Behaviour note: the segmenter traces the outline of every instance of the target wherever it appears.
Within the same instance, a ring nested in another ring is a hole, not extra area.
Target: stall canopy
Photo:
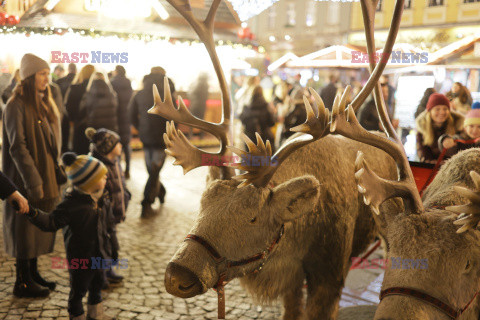
[[[159,10],[151,6],[139,9],[142,3],[137,3],[133,0],[120,0],[112,3],[112,7],[106,7],[90,5],[87,9],[87,1],[77,0],[67,0],[68,4],[61,2],[55,7],[48,10],[48,1],[40,0],[30,7],[21,18],[18,28],[42,28],[46,27],[80,29],[93,29],[104,32],[144,34],[157,35],[180,39],[197,39],[196,35],[180,16],[178,12],[165,0],[159,0],[159,4],[167,16],[162,18]],[[240,26],[240,20],[228,1],[221,1],[216,17],[215,39],[237,41],[236,31]],[[191,5],[195,16],[199,18],[205,18],[213,0],[202,0],[197,6]],[[109,2],[105,1],[101,4]]]
[[[449,65],[453,64],[460,65],[480,65],[480,34],[468,36],[445,47],[440,49],[429,56],[429,65]]]
[[[348,45],[334,45],[309,54],[297,59],[287,62],[287,67],[296,68],[324,68],[328,67],[341,68],[364,68],[369,65],[366,63],[352,63],[354,55],[364,53],[356,47]]]
[[[308,68],[346,68],[350,69],[367,68],[369,67],[367,55],[364,49],[355,46],[347,45],[334,45],[306,55],[299,58],[292,53],[288,53],[276,61],[272,63],[268,70],[272,71],[281,67],[310,69]],[[405,43],[399,43],[394,46],[392,52],[392,56],[389,58],[387,68],[394,68],[410,66],[420,63],[421,59],[426,64],[428,60],[428,53],[421,49]],[[383,48],[375,52],[379,59],[383,52]]]

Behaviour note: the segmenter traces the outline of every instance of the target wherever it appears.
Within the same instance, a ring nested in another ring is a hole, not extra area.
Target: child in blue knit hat
[[[104,261],[111,261],[111,249],[108,241],[107,222],[111,215],[111,208],[108,196],[104,196],[104,191],[107,175],[107,169],[103,163],[93,157],[85,155],[78,156],[74,153],[65,153],[62,158],[68,178],[73,187],[66,194],[63,200],[52,213],[46,213],[31,207],[27,215],[28,219],[37,227],[46,232],[54,232],[61,228],[64,229],[64,237],[70,280],[70,291],[68,303],[69,318],[75,320],[114,319],[103,314],[101,290],[102,285]],[[86,317],[83,309],[82,300],[88,291],[88,309]]]

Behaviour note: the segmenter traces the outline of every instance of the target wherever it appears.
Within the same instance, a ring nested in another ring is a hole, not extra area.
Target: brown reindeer
[[[383,127],[386,129],[387,137],[364,130],[357,121],[352,105],[348,106],[337,104],[332,111],[331,131],[352,139],[369,144],[383,150],[392,156],[397,164],[398,176],[397,180],[386,180],[377,176],[368,165],[371,161],[366,159],[360,151],[357,158],[355,176],[358,188],[373,211],[383,217],[380,231],[386,241],[388,265],[385,275],[380,296],[381,301],[375,314],[375,320],[417,320],[478,319],[480,306],[477,298],[480,288],[480,250],[477,245],[480,239],[480,235],[477,229],[480,218],[480,175],[474,172],[480,172],[480,149],[471,149],[460,153],[447,162],[440,171],[421,199],[415,185],[405,152],[388,118],[384,102],[377,98],[377,107]],[[380,207],[386,200],[397,197],[403,198],[405,210],[397,215]],[[369,53],[373,51],[373,45],[368,45]],[[470,204],[462,205],[466,200],[470,200]],[[376,94],[380,90],[377,85]],[[466,188],[477,190],[472,192]]]
[[[248,152],[232,149],[253,162],[236,166],[247,172],[230,180],[234,173],[230,168],[211,169],[211,177],[221,179],[210,182],[202,197],[200,211],[191,231],[167,266],[165,284],[167,291],[176,296],[186,298],[201,294],[214,287],[222,288],[224,282],[239,277],[246,288],[262,303],[282,297],[285,309],[284,319],[335,319],[342,288],[350,265],[351,258],[360,254],[374,238],[377,228],[373,218],[358,192],[353,174],[355,169],[354,161],[357,149],[362,150],[368,160],[376,163],[375,172],[386,178],[395,178],[395,164],[387,154],[367,145],[329,134],[329,114],[317,93],[311,90],[315,103],[313,107],[306,99],[307,121],[293,130],[304,134],[292,138],[272,156],[270,144],[257,139],[256,144],[247,139]],[[179,110],[173,106],[167,80],[165,84],[165,102],[155,91],[155,107],[150,111],[168,119],[202,129],[217,136],[222,143],[219,152],[212,154],[194,148],[181,132],[169,124],[165,136],[168,152],[186,172],[202,165],[206,159],[228,155],[228,131],[230,127],[230,110],[228,90],[216,55],[212,36],[214,15],[221,0],[215,0],[204,22],[197,20],[189,9],[188,1],[168,1],[184,16],[205,43],[220,81],[223,101],[223,118],[220,124],[209,123],[191,116],[181,100]],[[362,91],[351,104],[355,107],[360,106],[374,87],[385,66],[379,64]],[[390,53],[400,22],[400,16],[396,15],[384,50]],[[390,201],[381,206],[383,211],[394,212],[401,210],[397,203]],[[368,9],[365,14],[372,20],[376,7],[368,0],[363,0]],[[336,109],[345,104],[349,90],[335,100]],[[303,301],[302,288],[305,279],[308,285],[306,302]],[[396,3],[397,10],[403,7],[403,0]],[[257,160],[270,165],[255,165]],[[378,221],[383,224],[381,216]]]

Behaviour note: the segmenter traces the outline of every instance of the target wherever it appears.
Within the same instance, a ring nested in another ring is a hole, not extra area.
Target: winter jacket
[[[360,124],[364,129],[371,131],[375,130],[377,131],[381,131],[380,124],[379,116],[376,108],[376,104],[373,98],[361,106],[358,112],[358,120]]]
[[[84,94],[85,94],[87,85],[88,85],[88,80],[86,80],[79,84],[75,84],[71,85],[66,94],[65,99],[65,104],[66,110],[69,120],[73,122],[74,126],[73,143],[73,151],[78,154],[87,154],[89,151],[89,146],[90,142],[85,135],[85,131],[87,127],[87,118],[86,109],[80,109],[80,103]]]
[[[118,133],[117,107],[118,103],[116,95],[110,88],[104,80],[94,80],[91,85],[90,90],[85,93],[80,104],[80,109],[86,109],[87,117],[87,126],[97,129],[104,128]]]
[[[15,79],[13,79],[9,85],[3,90],[2,95],[1,97],[4,104],[6,104],[9,98],[12,96],[13,92],[14,89],[17,83]]]
[[[11,180],[0,171],[0,197],[3,201],[7,198],[17,190],[16,186],[15,186]]]
[[[254,97],[250,105],[244,108],[242,114],[240,115],[240,119],[245,127],[245,133],[252,141],[256,141],[255,133],[258,132],[260,135],[263,141],[270,140],[271,143],[273,143],[273,135],[270,130],[270,127],[274,126],[275,122],[274,117],[268,108],[268,103],[261,97],[258,98]]]
[[[64,240],[67,258],[69,262],[73,259],[89,259],[93,257],[101,257],[105,259],[111,259],[111,243],[109,238],[107,225],[111,223],[112,218],[108,194],[105,192],[101,199],[97,202],[88,194],[74,188],[67,192],[63,200],[51,214],[39,210],[31,209],[27,216],[30,222],[40,229],[46,232],[55,232],[63,227]]]
[[[334,100],[336,96],[337,90],[337,88],[335,84],[330,82],[329,84],[322,89],[320,95],[325,105],[325,107],[331,111],[333,106]]]
[[[147,112],[154,104],[153,93],[152,88],[155,83],[162,99],[164,98],[164,76],[160,74],[150,74],[144,77],[144,89],[136,93],[133,97],[130,103],[129,108],[132,124],[139,132],[140,139],[145,147],[152,148],[165,149],[165,144],[163,139],[163,135],[166,131],[166,119],[157,115],[150,114]],[[173,96],[175,89],[173,82],[169,79],[170,90]],[[176,102],[174,98],[174,104],[176,108]]]
[[[68,90],[72,82],[75,77],[75,74],[73,73],[69,73],[68,75],[57,80],[56,83],[60,88],[62,96],[63,97],[65,97]]]
[[[119,223],[125,219],[126,212],[131,195],[128,189],[127,189],[124,176],[119,164],[118,161],[112,161],[102,155],[95,150],[91,154],[91,155],[104,163],[108,170],[107,176],[107,180],[106,184],[105,189],[109,194],[111,199],[112,209],[113,216],[115,220],[115,223]]]
[[[463,127],[464,118],[461,114],[451,111],[451,114],[453,118],[453,125],[448,128],[446,124],[439,128],[433,128],[434,136],[434,141],[432,145],[425,145],[423,141],[424,141],[424,135],[427,134],[427,129],[426,116],[428,112],[427,109],[416,118],[417,138],[417,154],[421,161],[432,161],[437,160],[440,155],[441,151],[439,147],[437,142],[442,135],[447,134],[453,135],[458,133],[462,131]]]
[[[57,148],[57,154],[60,154],[60,119],[55,123],[50,124],[51,130],[44,120],[39,120],[31,108],[18,97],[9,100],[4,112],[3,125],[3,135],[2,158],[3,173],[18,187],[20,193],[27,196],[29,203],[36,207],[48,212],[54,209],[60,199],[60,189],[56,181],[55,172],[55,164],[59,159],[54,159],[50,150],[50,143],[54,141]],[[55,234],[42,232],[36,228],[27,220],[25,216],[16,214],[15,210],[6,201],[4,205],[3,224],[4,244],[7,253],[15,258],[30,259],[53,251]]]
[[[117,75],[111,80],[111,84],[113,88],[117,95],[118,103],[117,113],[118,127],[118,132],[121,138],[122,144],[129,143],[131,136],[131,122],[130,117],[128,111],[128,105],[132,96],[133,91],[132,89],[130,80],[123,76]]]
[[[454,140],[463,140],[461,141],[456,141],[456,145],[448,149],[445,154],[445,159],[451,157],[460,151],[472,148],[476,148],[480,147],[480,139],[475,139],[476,140],[474,143],[474,139],[471,138],[464,131],[458,134],[452,135],[445,134],[440,137],[438,141],[438,145],[439,149],[443,152],[444,146],[443,148],[443,143],[446,138],[451,138]],[[466,142],[472,142],[467,144]]]

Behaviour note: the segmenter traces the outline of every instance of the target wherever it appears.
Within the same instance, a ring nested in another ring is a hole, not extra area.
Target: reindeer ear
[[[295,219],[306,213],[313,211],[317,203],[320,192],[320,184],[316,178],[312,176],[302,176],[283,183],[273,189],[273,194],[270,203],[276,215],[276,218],[282,222],[287,222]]]

